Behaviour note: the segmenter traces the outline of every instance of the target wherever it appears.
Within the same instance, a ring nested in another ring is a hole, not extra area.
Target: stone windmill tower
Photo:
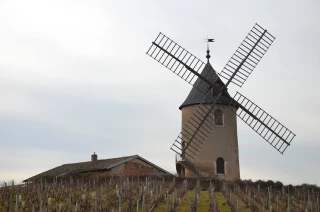
[[[261,108],[246,97],[238,92],[232,98],[228,92],[228,86],[232,83],[237,86],[241,87],[245,82],[269,48],[275,39],[268,31],[256,23],[227,63],[221,72],[217,74],[209,62],[209,48],[207,54],[207,63],[203,62],[185,49],[163,34],[159,34],[147,52],[148,55],[163,65],[184,80],[193,86],[191,91],[186,99],[180,107],[182,114],[182,130],[170,148],[180,157],[176,161],[176,165],[177,171],[180,176],[215,176],[224,179],[240,179],[239,160],[239,155],[237,133],[237,116],[273,147],[282,154],[283,154],[295,136],[295,134],[279,122],[268,113]],[[213,39],[207,39],[208,42],[213,42]],[[225,78],[226,84],[220,79]]]
[[[227,107],[232,99],[232,98],[226,90],[222,95],[217,102],[215,107],[210,115],[213,128],[211,133],[208,137],[200,152],[193,162],[195,166],[210,176],[217,176],[223,179],[239,179],[240,177],[238,144],[237,131],[237,115]],[[214,101],[211,95],[207,97],[197,89],[193,87],[186,99],[179,108],[182,113],[182,129],[188,122],[194,111],[200,103],[210,106]],[[207,79],[213,82],[217,78],[219,79],[215,82],[218,86],[214,89],[220,88],[224,84],[213,69],[209,61],[210,56],[208,49],[207,54],[208,61],[201,74],[202,76],[206,76]],[[195,167],[190,167],[191,164],[187,164],[182,160],[176,161],[176,168],[179,175],[188,177],[196,174],[194,169]],[[202,79],[198,78],[195,84],[200,84]],[[235,106],[233,110],[238,110]]]

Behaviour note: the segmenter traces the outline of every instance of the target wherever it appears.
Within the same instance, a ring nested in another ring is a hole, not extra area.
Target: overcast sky
[[[216,41],[211,46],[211,65],[219,72],[256,22],[277,38],[264,57],[241,89],[232,85],[229,90],[231,96],[238,90],[298,135],[282,156],[238,118],[238,132],[241,178],[281,181],[286,184],[296,184],[307,183],[320,185],[320,169],[319,114],[320,102],[319,97],[320,39],[320,5],[319,1],[176,1],[105,1],[33,1],[1,0],[0,6],[0,181],[13,180],[19,181],[62,164],[90,160],[90,156],[95,150],[99,159],[137,154],[171,172],[175,172],[174,153],[169,148],[181,130],[181,112],[178,108],[188,95],[191,86],[149,57],[146,52],[158,33],[162,32],[202,60],[206,60],[206,44],[202,41],[208,36]]]

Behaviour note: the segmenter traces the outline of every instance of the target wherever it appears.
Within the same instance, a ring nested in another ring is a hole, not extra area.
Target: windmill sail
[[[208,137],[212,132],[215,120],[222,118],[220,117],[214,117],[213,114],[215,103],[211,105],[203,104],[199,104],[191,116],[174,142],[171,147],[171,151],[172,150],[184,158],[190,161],[193,161],[201,151],[202,148],[205,144]]]
[[[231,82],[240,87],[242,86],[252,72],[263,56],[269,48],[275,39],[273,36],[260,26],[256,23],[254,26],[240,45],[223,69],[219,75],[227,80],[231,80]]]
[[[195,83],[198,77],[202,78],[201,84],[196,85],[199,90],[204,94],[206,94],[211,84],[212,83],[208,82],[206,76],[201,76],[199,72],[203,70],[206,64],[192,54],[186,50],[169,38],[160,32],[155,40],[152,44],[147,52],[148,55],[157,61],[177,75],[187,82],[193,86],[195,86]]]
[[[237,92],[234,97],[232,102],[230,102],[230,106],[239,107],[237,111],[233,110],[237,115],[240,118],[249,126],[271,145],[282,154],[283,154],[287,147],[288,147],[295,136],[295,134],[283,125],[262,109],[243,95]]]
[[[213,110],[215,103],[211,105],[208,105],[205,103],[207,98],[213,98],[209,91],[200,104],[198,105],[178,136],[174,143],[172,144],[171,149],[182,157],[192,161],[195,159],[211,132],[213,127],[213,117],[210,112]]]

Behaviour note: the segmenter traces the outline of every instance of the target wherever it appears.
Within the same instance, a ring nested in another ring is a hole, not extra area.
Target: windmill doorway
[[[225,174],[224,159],[220,157],[216,160],[216,173],[219,174]]]

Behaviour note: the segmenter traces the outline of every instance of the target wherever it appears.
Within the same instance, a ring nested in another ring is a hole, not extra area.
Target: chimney
[[[95,151],[93,155],[91,155],[91,161],[93,162],[97,161],[97,154],[96,156]]]

